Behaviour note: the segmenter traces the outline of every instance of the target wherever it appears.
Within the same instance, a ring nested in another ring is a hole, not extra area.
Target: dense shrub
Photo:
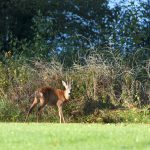
[[[149,101],[148,82],[148,78],[144,83],[142,80],[137,79],[137,68],[132,68],[126,65],[121,58],[112,56],[110,61],[106,59],[102,56],[98,54],[94,54],[84,59],[84,63],[80,64],[75,63],[71,68],[64,68],[62,64],[55,60],[48,62],[40,60],[29,61],[25,59],[20,59],[10,58],[6,59],[5,63],[0,62],[0,119],[3,121],[23,121],[28,108],[31,103],[33,99],[34,91],[38,88],[44,86],[52,86],[58,88],[63,88],[60,80],[73,80],[72,89],[71,99],[69,103],[64,106],[64,112],[69,122],[122,122],[126,122],[124,115],[122,118],[121,114],[127,114],[129,123],[130,111],[120,111],[118,116],[116,111],[103,111],[104,115],[100,114],[96,117],[93,116],[96,111],[101,112],[102,109],[131,108],[135,108],[142,107],[150,102]],[[57,121],[58,117],[56,108],[47,108],[43,112],[43,116],[40,121],[49,121],[47,120]],[[35,121],[36,118],[33,113],[30,118],[31,121]],[[133,121],[134,111],[131,116],[131,123]],[[149,68],[149,63],[147,63],[146,69]],[[142,116],[136,111],[137,116]],[[137,123],[138,122],[143,119],[138,119]]]

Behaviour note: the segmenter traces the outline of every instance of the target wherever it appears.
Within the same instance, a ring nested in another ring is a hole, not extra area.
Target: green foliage
[[[95,53],[86,58],[83,65],[79,64],[74,64],[71,68],[67,69],[60,63],[55,59],[50,62],[40,61],[28,61],[21,57],[17,60],[14,58],[6,58],[5,63],[1,62],[0,67],[1,72],[0,73],[0,98],[2,102],[2,107],[6,107],[5,109],[1,109],[1,114],[5,114],[4,110],[9,112],[14,110],[8,107],[17,106],[17,109],[15,109],[14,114],[14,119],[8,117],[6,120],[17,120],[21,121],[24,120],[25,115],[33,99],[34,94],[33,94],[36,89],[43,86],[50,86],[62,89],[61,80],[65,80],[68,79],[73,80],[72,89],[71,99],[68,104],[64,105],[64,112],[68,122],[88,122],[127,122],[124,116],[119,115],[114,110],[114,115],[111,111],[107,110],[104,114],[98,113],[101,115],[94,115],[96,111],[100,112],[101,109],[116,109],[121,107],[126,108],[139,108],[144,106],[148,104],[149,100],[148,85],[148,79],[147,77],[144,83],[137,79],[137,74],[136,69],[128,67],[123,62],[122,58],[117,57],[111,56],[111,63],[107,60],[101,55]],[[57,123],[57,111],[53,108],[47,108],[43,113],[40,121],[47,121],[51,120]],[[134,122],[133,119],[135,115],[139,116],[137,123],[138,122],[148,122],[147,115],[144,120],[140,119],[145,117],[140,117],[140,113],[134,114],[131,110],[131,116],[130,111],[124,112],[129,117],[127,117],[130,122]],[[32,122],[36,120],[35,113],[29,118]],[[4,121],[5,115],[0,119]],[[147,63],[146,71],[150,63]],[[11,115],[12,117],[13,111]]]
[[[130,55],[131,54],[138,50],[138,49],[149,48],[149,42],[146,40],[149,39],[149,34],[145,34],[144,32],[149,32],[150,27],[148,24],[150,17],[147,15],[148,11],[145,6],[149,6],[148,2],[137,2],[140,4],[136,4],[134,1],[127,3],[124,1],[120,1],[119,5],[116,5],[115,9],[114,7],[114,19],[112,25],[112,34],[111,41],[116,50],[118,48],[122,52]],[[141,11],[138,10],[142,10],[142,14]]]
[[[5,100],[0,99],[0,120],[4,122],[12,122],[21,121],[23,118],[22,114],[21,109],[20,110],[18,104],[8,102]]]
[[[147,108],[141,109],[134,108],[132,109],[116,109],[112,110],[114,109],[107,110],[109,109],[99,110],[95,110],[93,113],[93,114],[86,116],[82,116],[84,117],[80,118],[79,122],[82,121],[80,122],[91,123],[149,123],[150,121],[150,113],[148,109]]]
[[[150,92],[149,82],[150,74],[150,65],[149,61],[150,53],[149,44],[149,19],[149,2],[139,2],[139,5],[133,2],[128,3],[122,1],[117,5],[112,8],[108,7],[108,0],[98,1],[93,1],[89,0],[85,1],[65,1],[53,0],[49,1],[45,0],[22,0],[4,1],[0,0],[0,51],[0,99],[6,102],[1,105],[13,111],[12,105],[17,106],[16,110],[18,114],[26,112],[27,107],[33,98],[33,94],[36,88],[43,86],[53,86],[62,89],[61,80],[69,79],[73,80],[71,100],[70,105],[65,107],[65,113],[68,114],[68,118],[75,118],[75,121],[83,120],[77,115],[91,115],[94,120],[93,114],[97,109],[108,108],[119,106],[127,108],[136,107],[142,107],[149,104]],[[100,121],[107,122],[118,122],[123,121],[121,116],[116,117],[109,114]],[[50,115],[50,111],[45,111],[43,117],[43,121],[49,118],[56,121],[55,115]],[[10,117],[8,120],[18,120]],[[55,109],[50,110],[55,114]],[[34,117],[29,118],[34,121]],[[4,110],[0,110],[5,114]]]

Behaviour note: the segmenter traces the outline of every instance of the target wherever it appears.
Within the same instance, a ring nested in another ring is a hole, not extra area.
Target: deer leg
[[[37,100],[35,99],[31,106],[30,107],[30,108],[26,116],[25,122],[26,122],[30,114],[37,104]]]
[[[58,111],[60,120],[60,124],[62,120],[61,111],[61,107],[62,106],[58,105]]]
[[[39,117],[41,113],[43,108],[45,105],[44,103],[40,103],[40,106],[38,107],[37,116],[37,123],[39,121]]]
[[[64,117],[62,112],[62,114],[63,122],[66,123]]]
[[[64,124],[65,122],[65,120],[63,115],[62,108],[61,109],[61,114]]]
[[[62,106],[58,106],[59,115],[60,119],[60,124],[62,122],[62,118],[64,123],[65,123],[64,116],[63,118]]]

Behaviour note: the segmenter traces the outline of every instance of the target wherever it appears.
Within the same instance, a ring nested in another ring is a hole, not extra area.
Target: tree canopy
[[[88,0],[87,1],[81,0],[34,0],[12,0],[4,1],[0,0],[0,17],[1,15],[0,24],[0,47],[1,53],[6,52],[11,50],[12,52],[17,54],[19,53],[27,55],[27,57],[31,56],[32,57],[36,56],[41,57],[50,57],[52,52],[58,55],[62,58],[66,57],[67,60],[74,58],[78,55],[84,55],[89,53],[92,49],[96,49],[99,53],[104,49],[109,46],[114,49],[118,49],[121,54],[125,55],[136,52],[137,49],[150,48],[150,34],[148,34],[150,31],[150,12],[149,1],[135,1],[139,3],[138,4],[133,1],[127,4],[125,1],[121,1],[120,3],[115,5],[111,8],[108,0],[94,0],[96,1]]]

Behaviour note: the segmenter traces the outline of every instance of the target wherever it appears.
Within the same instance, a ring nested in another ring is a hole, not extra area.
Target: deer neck
[[[62,90],[58,89],[57,88],[56,93],[58,97],[58,100],[65,101],[69,99],[69,92],[66,90]]]
[[[64,91],[64,96],[66,100],[68,100],[70,96],[70,92],[67,90]]]

